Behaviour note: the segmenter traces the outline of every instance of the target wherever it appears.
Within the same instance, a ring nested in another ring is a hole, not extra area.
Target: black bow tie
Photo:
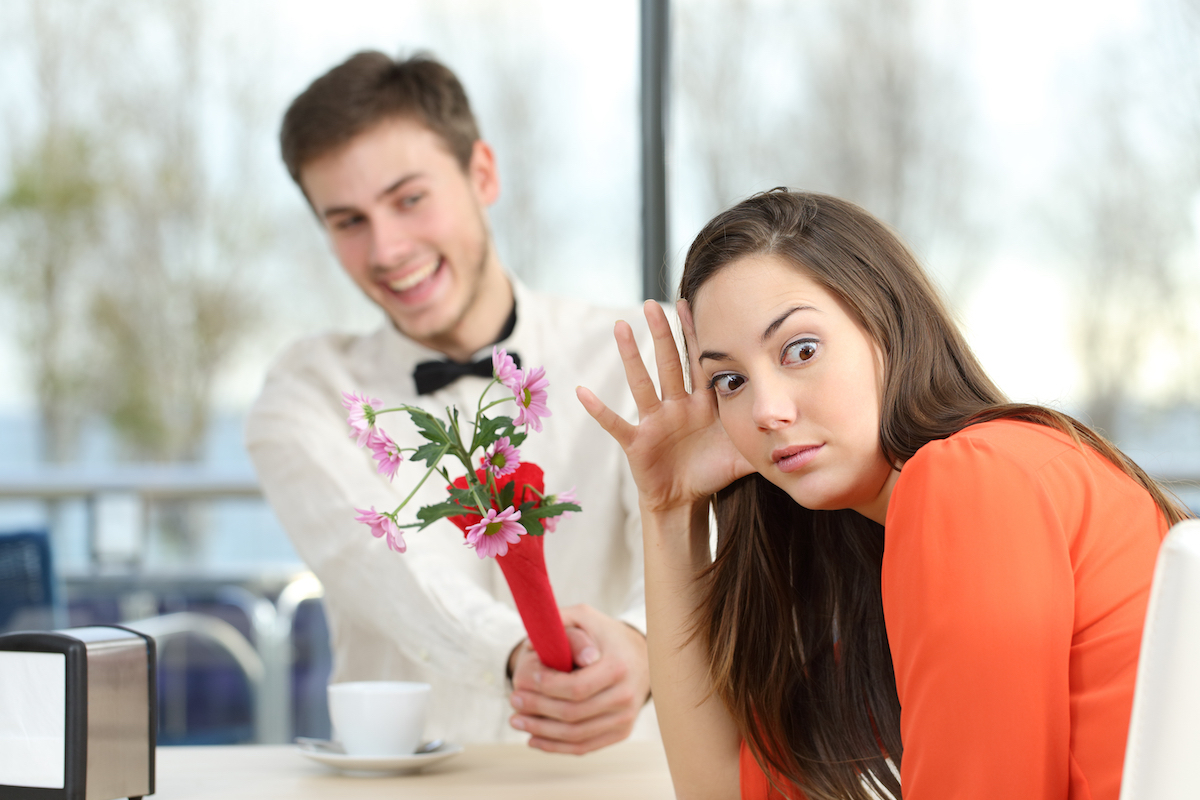
[[[468,363],[461,363],[447,360],[429,361],[418,363],[413,373],[417,394],[422,395],[430,394],[452,383],[462,376],[472,375],[487,378],[493,377],[493,365],[491,355]],[[520,357],[515,353],[509,353],[518,368],[520,365]]]

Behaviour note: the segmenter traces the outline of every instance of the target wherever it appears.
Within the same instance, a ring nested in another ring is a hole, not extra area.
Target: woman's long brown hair
[[[801,788],[811,800],[870,799],[865,783],[901,798],[899,779],[886,762],[901,765],[900,709],[883,614],[880,580],[885,529],[853,511],[811,511],[756,473],[734,483],[714,496],[719,551],[703,578],[707,594],[697,614],[697,632],[707,645],[712,683],[758,760]],[[785,260],[839,298],[884,353],[884,370],[880,430],[881,450],[891,463],[903,465],[922,445],[983,421],[1010,417],[1056,428],[1100,453],[1148,490],[1171,525],[1188,516],[1150,477],[1101,436],[1065,414],[1044,407],[1009,403],[983,370],[957,328],[931,281],[897,236],[861,208],[833,197],[777,189],[749,198],[711,220],[692,243],[685,262],[679,297],[691,303],[707,280],[734,260],[767,254]]]

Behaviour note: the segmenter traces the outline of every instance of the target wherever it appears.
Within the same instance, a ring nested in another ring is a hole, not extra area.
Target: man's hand
[[[584,604],[561,609],[577,670],[570,673],[562,673],[544,666],[526,640],[515,650],[511,659],[514,690],[509,701],[517,712],[510,720],[513,728],[531,733],[530,746],[552,752],[583,754],[627,738],[649,694],[649,670],[645,638],[639,631]]]

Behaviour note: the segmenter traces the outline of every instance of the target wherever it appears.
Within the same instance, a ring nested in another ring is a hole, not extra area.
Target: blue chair
[[[0,632],[15,630],[51,630],[65,626],[65,608],[54,569],[48,533],[44,531],[32,530],[12,533],[0,534]]]

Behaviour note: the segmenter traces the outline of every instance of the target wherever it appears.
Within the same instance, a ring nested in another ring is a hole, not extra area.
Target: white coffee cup
[[[347,754],[362,756],[392,756],[412,754],[420,745],[425,725],[430,685],[425,683],[389,681],[364,681],[329,684],[328,689],[328,705],[335,738],[341,742]]]

